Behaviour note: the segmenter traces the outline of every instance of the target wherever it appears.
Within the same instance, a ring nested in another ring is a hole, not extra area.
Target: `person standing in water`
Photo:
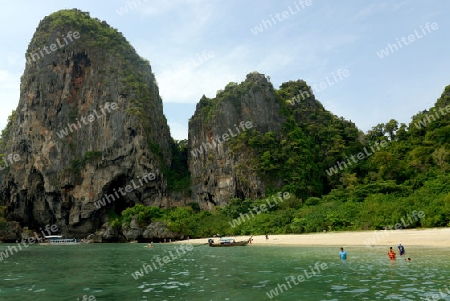
[[[400,242],[398,247],[399,251],[399,255],[401,256],[405,255],[405,250],[401,243]]]
[[[396,260],[396,254],[393,250],[391,246],[388,253],[388,255],[390,260]]]
[[[339,254],[340,258],[340,260],[346,260],[347,258],[347,253],[341,246]]]

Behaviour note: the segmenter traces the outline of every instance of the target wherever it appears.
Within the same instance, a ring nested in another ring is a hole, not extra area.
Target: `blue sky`
[[[186,139],[189,119],[195,111],[195,106],[203,94],[211,98],[230,81],[241,82],[249,72],[257,71],[269,75],[276,89],[285,81],[303,79],[310,85],[326,82],[326,88],[313,90],[317,98],[328,110],[353,122],[364,132],[379,123],[388,121],[392,118],[408,124],[412,115],[433,105],[446,85],[450,84],[449,20],[450,2],[445,0],[428,1],[416,0],[394,1],[342,0],[302,0],[269,0],[226,1],[206,0],[132,0],[95,1],[90,0],[26,1],[3,1],[0,22],[0,96],[2,107],[0,114],[0,129],[5,127],[8,115],[17,107],[20,94],[20,79],[25,67],[25,51],[40,20],[55,11],[68,8],[76,8],[86,11],[121,31],[141,56],[149,60],[157,79],[164,104],[164,110],[174,139]],[[381,58],[378,54],[383,48],[390,54]],[[263,30],[254,35],[256,26]],[[407,40],[409,35],[413,35],[411,43]],[[347,76],[341,76],[345,69]],[[434,29],[429,26],[435,22]],[[204,58],[200,64],[199,56]]]

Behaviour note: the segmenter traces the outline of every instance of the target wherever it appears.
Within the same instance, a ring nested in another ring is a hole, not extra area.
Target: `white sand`
[[[375,246],[396,246],[400,243],[406,246],[414,245],[419,246],[446,247],[450,247],[450,228],[434,228],[432,229],[384,230],[376,231],[332,232],[307,234],[289,235],[269,235],[267,242],[264,235],[253,236],[252,244],[257,245],[283,245],[328,246],[356,246],[360,245],[364,246],[368,245]],[[207,243],[208,237],[201,239],[190,239],[189,243],[194,244],[202,244]],[[248,240],[250,236],[233,236],[237,241],[244,240]],[[176,242],[179,243],[187,243],[187,240]]]

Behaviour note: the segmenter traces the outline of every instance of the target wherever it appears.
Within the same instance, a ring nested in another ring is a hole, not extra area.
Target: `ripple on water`
[[[414,301],[413,299],[409,299],[405,296],[400,294],[392,294],[385,296],[385,300],[393,300],[410,301]]]
[[[273,273],[273,271],[258,271],[258,273]]]
[[[370,289],[360,288],[359,289],[347,290],[343,292],[352,293],[364,293],[370,291]]]
[[[169,282],[166,284],[177,285],[179,288],[179,286],[183,286],[187,287],[190,286],[190,283],[183,283],[175,281],[171,281],[173,282]]]
[[[348,288],[348,286],[333,285],[331,288],[333,290],[342,290]]]
[[[400,291],[407,292],[414,292],[419,291],[418,289],[414,287],[409,287],[411,288],[404,288],[400,289]]]
[[[380,285],[379,288],[392,289],[392,286]],[[378,286],[373,286],[375,288]]]
[[[258,284],[260,285],[254,285],[253,288],[263,288],[267,286],[267,284],[271,281],[267,280],[263,280],[265,281],[259,281]]]
[[[164,289],[172,289],[179,288],[179,286],[163,286]]]
[[[190,275],[189,271],[184,271],[182,272],[177,272],[179,273],[175,272],[172,272],[171,275],[176,276],[181,275],[188,276]]]
[[[189,282],[184,283],[175,281],[170,281],[168,282],[144,283],[137,288],[142,289],[143,289],[143,292],[148,292],[152,291],[159,292],[164,292],[159,290],[161,289],[179,289],[182,287],[186,287],[191,286]],[[153,287],[148,287],[151,286]],[[159,286],[160,288],[157,287]]]

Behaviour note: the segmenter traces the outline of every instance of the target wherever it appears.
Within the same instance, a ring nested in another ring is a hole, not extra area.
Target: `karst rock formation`
[[[37,228],[46,224],[59,224],[62,233],[83,236],[96,231],[107,219],[107,213],[112,210],[119,213],[124,209],[137,203],[149,205],[162,205],[166,198],[166,181],[162,172],[170,163],[170,132],[162,110],[162,102],[149,62],[139,57],[119,31],[79,10],[64,10],[52,14],[41,21],[30,43],[26,53],[27,63],[21,81],[19,105],[11,121],[9,137],[4,154],[19,154],[20,159],[9,167],[6,174],[2,175],[1,191],[2,201],[7,207],[7,217],[31,228]],[[124,188],[131,184],[134,190],[122,193],[114,193],[120,188]],[[111,195],[105,205],[96,206],[95,202],[103,199],[106,195]],[[152,181],[148,176],[142,182],[142,176],[153,174]]]

